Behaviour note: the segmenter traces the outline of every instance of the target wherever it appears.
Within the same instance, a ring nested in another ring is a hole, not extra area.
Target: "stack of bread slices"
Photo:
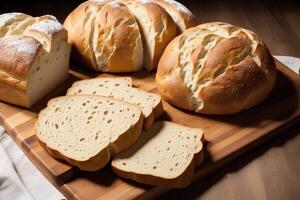
[[[121,177],[152,185],[157,185],[178,188],[187,186],[192,180],[194,169],[202,160],[202,147],[203,131],[199,129],[188,128],[171,122],[162,121],[154,122],[163,112],[162,104],[160,95],[144,91],[133,87],[131,78],[121,77],[119,78],[99,78],[77,81],[69,89],[66,96],[55,98],[49,101],[47,107],[40,112],[36,125],[36,134],[42,146],[55,158],[63,159],[82,170],[95,171],[102,168],[112,160],[112,167],[114,172]]]

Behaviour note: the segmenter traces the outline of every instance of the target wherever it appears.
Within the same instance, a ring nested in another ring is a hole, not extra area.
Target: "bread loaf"
[[[97,71],[110,72],[130,72],[142,70],[143,58],[143,49],[140,32],[136,20],[126,6],[116,1],[105,0],[103,1],[88,1],[81,4],[72,12],[69,14],[64,23],[65,28],[68,30],[68,41],[72,44],[74,52],[74,58],[82,62],[85,66]]]
[[[195,166],[201,163],[203,156],[203,147],[202,143],[203,137],[203,131],[200,129],[196,129],[185,127],[171,122],[161,121],[155,123],[149,130],[143,131],[140,137],[136,143],[126,151],[116,155],[113,159],[112,164],[113,171],[122,178],[131,179],[141,183],[143,183],[171,188],[180,188],[185,187],[191,183],[193,177]]]
[[[144,116],[144,121],[143,125],[146,129],[151,127],[154,121],[154,119],[159,117],[163,113],[163,109],[160,95],[155,94],[144,91],[140,89],[131,87],[130,83],[132,83],[131,79],[127,78],[95,78],[93,79],[83,80],[75,82],[69,90],[68,88],[67,95],[99,95],[103,96],[110,97],[121,100],[131,103],[140,107]]]
[[[36,125],[36,134],[41,144],[50,154],[56,158],[65,160],[71,164],[79,167],[80,169],[88,171],[95,171],[105,166],[110,161],[110,157],[114,154],[123,151],[132,145],[138,138],[141,131],[143,120],[141,109],[137,106],[121,101],[110,98],[95,96],[79,95],[81,96],[74,96],[60,97],[50,100],[46,108],[40,112]]]
[[[55,17],[48,15],[36,18],[20,13],[9,13],[0,15],[0,100],[21,106],[30,107],[68,77],[70,47],[67,43],[67,33],[61,24],[57,21]]]
[[[64,24],[69,34],[69,41],[72,45],[74,58],[80,61],[86,66],[97,71],[114,72],[131,72],[141,70],[143,66],[149,71],[156,69],[159,59],[162,54],[165,47],[176,35],[176,25],[170,16],[163,7],[153,1],[143,0],[91,0],[81,4],[72,12],[67,17]],[[183,26],[189,26],[194,23],[192,19],[186,17],[187,13],[182,11],[177,13],[172,12],[177,21]],[[169,3],[167,8],[175,7]]]
[[[121,2],[125,4],[134,15],[139,25],[142,37],[143,42],[144,54],[144,68],[149,71],[156,69],[159,60],[164,50],[167,45],[176,35],[176,26],[174,22],[168,13],[162,7],[150,0],[121,0]]]
[[[154,2],[158,4],[166,10],[172,18],[175,23],[176,23],[177,27],[177,34],[181,34],[182,32],[188,28],[198,25],[198,23],[196,19],[192,13],[186,7],[180,3],[174,0],[151,0]]]
[[[274,85],[276,77],[276,69],[274,61],[267,47],[257,35],[250,31],[230,24],[214,22],[200,25],[196,27],[186,30],[184,33],[177,37],[169,44],[160,60],[156,77],[156,81],[159,91],[166,100],[175,105],[182,108],[200,113],[215,114],[229,114],[236,113],[242,110],[250,108],[266,99]]]

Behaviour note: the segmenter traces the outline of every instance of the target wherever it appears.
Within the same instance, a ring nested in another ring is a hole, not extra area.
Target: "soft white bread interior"
[[[191,183],[195,166],[201,163],[203,156],[203,146],[202,142],[203,138],[203,131],[200,129],[189,128],[170,122],[161,121],[153,123],[155,124],[148,130],[143,131],[138,141],[131,147],[128,150],[116,155],[113,159],[112,164],[113,171],[120,177],[133,180],[142,183],[173,188],[178,188],[185,187]]]
[[[63,159],[73,165],[78,166],[81,170],[93,171],[97,170],[105,166],[109,161],[111,156],[126,149],[136,142],[140,134],[143,121],[143,117],[140,107],[121,101],[115,99],[98,96],[79,95],[81,96],[68,96],[60,97],[50,100],[46,108],[40,112],[36,125],[36,134],[42,146],[53,156],[59,159]]]
[[[195,17],[189,9],[188,9],[182,4],[174,0],[150,0],[158,4],[164,8],[169,14],[172,18],[175,23],[176,23],[177,27],[177,33],[179,34],[191,27],[198,25],[198,23]]]
[[[123,100],[129,103],[139,106],[142,110],[144,116],[144,120],[143,127],[147,128],[151,127],[155,118],[159,117],[163,112],[162,104],[160,95],[143,91],[143,90],[129,86],[128,81],[132,83],[131,79],[127,78],[92,78],[94,79],[83,80],[75,82],[69,90],[68,88],[67,95],[98,95],[115,98],[116,99]]]
[[[34,104],[58,85],[68,78],[70,47],[67,43],[67,33],[61,24],[57,21],[55,17],[48,15],[34,18],[28,15],[20,13],[9,13],[0,15],[0,75],[0,100],[25,107],[29,107]]]
[[[134,17],[125,5],[119,2],[112,0],[105,0],[103,1],[88,1],[81,4],[72,12],[69,14],[64,23],[65,28],[68,30],[68,41],[73,47],[74,58],[80,61],[85,66],[97,71],[114,72],[130,72],[142,70],[143,58],[143,49],[139,27]]]
[[[134,15],[138,23],[141,32],[143,44],[144,52],[144,68],[149,71],[156,69],[159,59],[168,43],[176,36],[176,26],[174,22],[168,13],[162,7],[155,3],[151,1],[133,0],[119,0],[125,4]]]
[[[246,29],[224,23],[215,22],[211,23],[203,24],[187,30],[173,40],[165,50],[160,60],[156,76],[156,82],[161,95],[168,101],[174,105],[186,109],[201,113],[212,114],[229,114],[236,113],[242,110],[250,108],[265,100],[270,93],[275,83],[276,75],[276,69],[274,60],[264,42],[254,33]]]
[[[90,79],[86,79],[79,81],[74,82],[72,86],[68,91],[67,93],[72,91],[72,90],[76,88],[72,88],[76,86],[82,85],[82,84],[87,86],[90,85],[96,87],[98,84],[98,87],[102,86],[108,89],[108,88],[127,87],[132,87],[133,83],[132,78],[130,77],[120,77],[116,76],[114,77],[101,77]],[[94,88],[90,88],[89,91],[93,89]]]

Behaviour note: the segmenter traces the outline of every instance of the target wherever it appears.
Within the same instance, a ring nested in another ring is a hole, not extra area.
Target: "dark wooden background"
[[[209,176],[198,181],[188,188],[181,190],[174,190],[161,197],[163,199],[207,199],[211,200],[228,199],[244,200],[261,199],[295,200],[300,198],[300,127],[298,123],[298,126],[286,131],[282,134],[275,136],[268,142],[234,161],[226,167]],[[199,0],[187,1],[182,1],[197,17],[200,23],[215,21],[222,21],[238,25],[252,30],[262,37],[270,49],[273,55],[287,55],[300,57],[300,1],[285,1],[281,0],[257,1],[223,1],[209,0],[203,1]],[[62,22],[69,12],[77,6],[81,1],[69,1],[65,0],[57,1],[31,1],[27,0],[11,1],[6,1],[0,0],[0,13],[11,12],[22,12],[36,16],[47,14],[55,15]]]

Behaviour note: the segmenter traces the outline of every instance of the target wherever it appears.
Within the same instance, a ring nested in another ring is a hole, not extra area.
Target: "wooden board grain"
[[[269,136],[285,127],[293,124],[299,119],[300,109],[300,78],[294,73],[278,62],[277,63],[278,72],[276,87],[268,99],[262,104],[252,109],[230,116],[214,116],[194,114],[174,107],[166,102],[163,102],[165,113],[160,119],[170,120],[191,127],[200,127],[204,129],[206,142],[205,146],[206,148],[205,162],[196,169],[195,180],[210,173],[231,160],[238,155],[244,152],[252,146],[258,144],[262,138]],[[44,108],[48,99],[55,96],[64,95],[66,90],[75,80],[93,77],[97,76],[98,74],[79,68],[73,68],[69,79],[61,86],[31,109],[27,110],[0,102],[0,119],[6,130],[32,161],[48,179],[70,199],[127,199],[138,198],[143,199],[152,198],[167,191],[167,188],[153,187],[122,180],[113,175],[109,167],[92,173],[82,172],[75,167],[72,167],[65,163],[54,159],[47,154],[45,150],[41,148],[34,134],[34,125],[36,117],[39,111]],[[140,72],[132,75],[135,86],[151,92],[156,92],[156,88],[154,82],[154,73]],[[111,76],[106,73],[99,76]]]

